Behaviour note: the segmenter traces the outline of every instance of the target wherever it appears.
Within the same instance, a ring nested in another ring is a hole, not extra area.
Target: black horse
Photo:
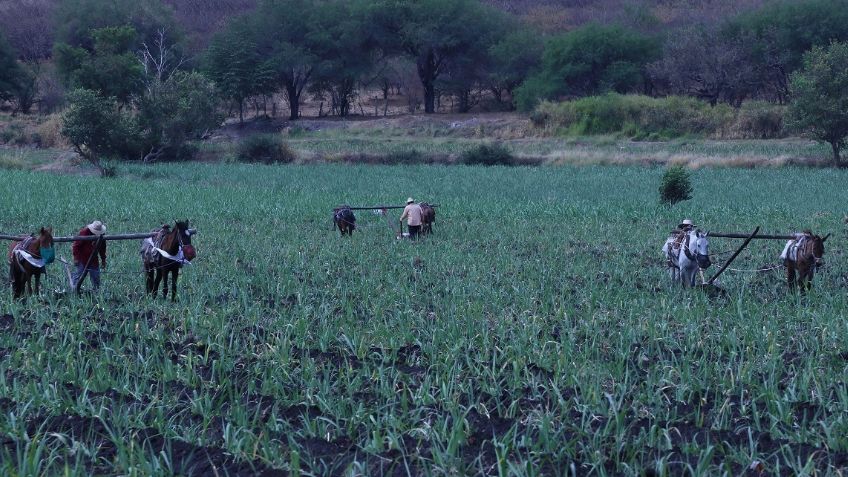
[[[334,228],[338,228],[342,236],[346,234],[351,236],[356,227],[356,219],[354,214],[350,207],[345,205],[333,209],[333,216]]]

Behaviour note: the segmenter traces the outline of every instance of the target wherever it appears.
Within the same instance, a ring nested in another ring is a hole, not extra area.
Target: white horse
[[[707,235],[699,230],[693,229],[688,232],[676,234],[668,238],[662,249],[667,259],[669,275],[673,281],[679,280],[683,287],[692,287],[696,285],[696,276],[699,270],[704,270],[711,266],[709,251],[709,243]]]

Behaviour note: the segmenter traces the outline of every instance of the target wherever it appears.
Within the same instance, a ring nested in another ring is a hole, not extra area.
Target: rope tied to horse
[[[745,269],[727,268],[727,270],[736,272],[751,273],[762,273],[772,271],[782,268],[785,265],[779,264],[770,267],[755,269]]]

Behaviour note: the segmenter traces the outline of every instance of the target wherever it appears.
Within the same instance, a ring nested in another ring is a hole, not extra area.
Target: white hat
[[[96,220],[86,226],[94,235],[103,235],[106,231],[106,226],[102,224],[102,222]]]
[[[411,197],[409,197],[406,202],[408,204],[415,202],[413,201],[415,200]]]
[[[694,227],[694,224],[692,220],[690,219],[684,219],[679,225],[680,228],[683,228],[685,226],[690,226]]]

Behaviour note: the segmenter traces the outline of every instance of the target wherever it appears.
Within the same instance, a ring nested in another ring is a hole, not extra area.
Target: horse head
[[[696,229],[689,232],[688,246],[689,248],[690,254],[694,256],[699,268],[706,269],[712,265],[709,252],[709,242],[707,234]]]
[[[55,258],[54,242],[52,233],[53,231],[52,227],[42,227],[39,232],[39,236],[35,243],[37,243],[38,251],[37,249],[38,254],[46,264],[52,263]]]
[[[179,246],[179,250],[181,250],[185,259],[189,261],[193,260],[196,256],[196,252],[191,242],[191,236],[189,232],[189,220],[183,221],[175,221],[176,225],[174,229],[174,233]]]
[[[830,235],[830,234],[825,235],[827,236],[821,237],[818,235],[812,235],[812,254],[816,268],[820,267],[824,265],[823,256],[825,252],[824,243]]]

